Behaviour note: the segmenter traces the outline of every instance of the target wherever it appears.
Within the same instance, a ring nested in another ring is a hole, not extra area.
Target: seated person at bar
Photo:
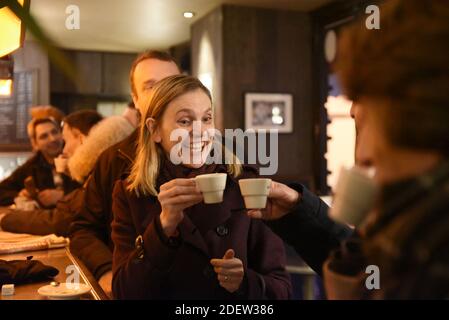
[[[327,206],[299,185],[272,184],[269,204],[265,210],[251,210],[249,216],[269,220],[274,231],[293,246],[306,261],[312,261],[317,271],[322,269],[328,298],[348,299],[447,299],[449,292],[449,125],[449,48],[447,41],[449,34],[449,3],[445,1],[405,0],[387,1],[381,8],[381,30],[366,30],[363,20],[343,32],[339,47],[339,59],[336,68],[345,92],[350,99],[356,102],[353,112],[359,132],[356,153],[357,162],[371,164],[375,170],[374,182],[379,190],[376,203],[352,238],[338,246],[334,223],[327,217]],[[370,264],[379,268],[379,288],[369,291],[365,281],[368,275],[365,271]]]
[[[101,152],[101,148],[105,149],[105,139],[112,140],[109,145],[115,143],[114,136],[121,132],[120,128],[112,122],[122,121],[124,124],[125,134],[134,129],[126,120],[121,117],[112,117],[102,121],[102,116],[97,112],[93,110],[83,110],[72,113],[63,119],[63,127],[62,134],[64,138],[65,144],[62,156],[67,159],[68,163],[67,174],[71,174],[72,178],[82,184],[89,174],[98,156]],[[1,228],[6,231],[20,233],[25,233],[41,235],[54,234],[61,236],[68,236],[68,228],[78,207],[83,203],[83,189],[81,186],[70,193],[57,202],[56,208],[50,209],[37,209],[29,211],[11,209],[9,214],[1,219]],[[106,135],[104,140],[99,139],[99,134]],[[118,138],[124,137],[122,133]]]
[[[86,185],[85,201],[70,228],[70,249],[86,266],[98,281],[100,285],[107,294],[111,293],[112,267],[112,254],[113,246],[110,226],[112,219],[112,194],[114,183],[128,170],[135,158],[135,153],[138,130],[134,130],[127,138],[106,150],[101,154]],[[161,51],[147,51],[137,56],[131,67],[130,74],[130,86],[135,107],[140,111],[140,104],[145,101],[148,94],[156,82],[166,77],[180,73],[178,66],[169,54]]]
[[[25,180],[31,176],[34,186],[33,191],[37,192],[35,198],[42,207],[49,208],[54,207],[57,202],[66,194],[77,188],[80,185],[67,176],[56,173],[54,163],[54,159],[61,154],[63,147],[63,140],[60,125],[52,118],[48,117],[46,118],[36,118],[32,120],[29,126],[31,135],[30,139],[35,153],[31,158],[18,168],[7,178],[0,183],[0,206],[7,206],[13,204],[16,197],[21,196],[28,198],[34,197],[25,188]]]
[[[256,169],[240,164],[232,154],[232,164],[206,164],[206,157],[211,155],[213,138],[203,138],[215,127],[210,93],[197,78],[181,75],[175,75],[159,81],[155,86],[147,104],[141,106],[142,116],[137,155],[129,177],[116,182],[113,195],[113,209],[112,238],[114,243],[113,262],[113,296],[119,299],[288,299],[291,295],[290,277],[285,269],[286,260],[283,242],[261,221],[250,219],[247,215],[238,184],[238,178],[258,176]],[[222,204],[203,204],[203,194],[198,191],[193,178],[199,174],[216,173],[227,173],[227,182]],[[201,148],[193,147],[194,141],[188,144],[190,158],[196,154],[202,154],[201,160],[194,163],[184,158],[181,164],[174,164],[169,156],[178,141],[171,141],[170,134],[177,129],[184,129],[190,136],[202,134]],[[193,133],[194,121],[201,122],[201,133]]]

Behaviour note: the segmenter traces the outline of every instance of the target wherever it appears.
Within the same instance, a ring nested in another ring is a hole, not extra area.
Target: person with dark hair
[[[87,136],[91,128],[103,118],[101,114],[94,110],[80,110],[72,113],[67,116],[63,119],[62,123],[63,129],[66,124],[70,128],[75,129],[83,135]]]
[[[65,143],[63,155],[67,160],[66,172],[80,184],[84,184],[91,172],[99,155],[106,149],[130,134],[135,128],[124,116],[113,116],[103,119],[99,113],[93,110],[83,110],[72,113],[63,119],[63,135]],[[79,187],[56,203],[56,208],[50,210],[40,209],[31,211],[11,210],[1,221],[1,227],[4,231],[44,235],[53,233],[59,236],[68,236],[69,226],[84,201],[84,187]]]
[[[71,157],[74,153],[78,147],[82,145],[85,139],[86,139],[91,128],[101,120],[102,120],[102,116],[96,111],[92,110],[81,110],[73,113],[64,118],[63,123],[63,133],[65,144],[64,148],[63,153],[65,157]]]
[[[66,194],[72,191],[79,186],[79,185],[68,177],[56,173],[54,165],[54,159],[62,152],[63,142],[60,125],[52,118],[47,117],[32,119],[28,127],[31,136],[30,137],[35,153],[27,162],[18,168],[7,178],[0,183],[0,206],[7,206],[13,204],[16,197],[32,198],[34,196],[41,206],[46,207],[52,207]],[[27,178],[32,181],[33,186],[33,190],[25,190],[25,181]],[[29,193],[35,193],[35,195]]]
[[[358,129],[356,156],[359,162],[371,164],[375,170],[374,181],[379,190],[376,203],[354,236],[339,245],[335,226],[325,214],[325,205],[309,193],[304,194],[300,187],[273,184],[267,209],[248,212],[252,217],[267,219],[277,234],[292,244],[303,258],[313,260],[315,268],[322,269],[328,298],[345,299],[447,299],[449,295],[449,76],[449,2],[430,0],[390,0],[381,6],[381,30],[367,30],[363,21],[354,24],[342,33],[336,69],[346,95],[356,103],[353,111]],[[376,267],[378,271],[375,287],[366,286],[368,278]],[[307,231],[303,226],[312,226]]]
[[[86,187],[85,201],[70,228],[70,249],[89,269],[107,294],[111,294],[112,268],[112,258],[113,244],[111,238],[112,206],[112,192],[115,181],[121,178],[129,169],[135,157],[138,130],[135,131],[121,142],[107,149],[99,158]],[[156,51],[146,51],[138,56],[132,64],[130,74],[130,84],[133,101],[137,110],[141,110],[141,106],[146,100],[156,82],[169,76],[179,74],[180,71],[176,63],[170,55],[164,52]]]

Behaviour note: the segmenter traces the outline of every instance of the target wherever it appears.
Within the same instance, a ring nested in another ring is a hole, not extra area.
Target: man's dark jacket
[[[339,224],[330,219],[328,215],[329,208],[324,201],[299,184],[293,184],[289,186],[300,193],[301,197],[299,201],[289,214],[278,220],[267,223],[277,235],[278,234],[285,242],[291,245],[306,263],[316,272],[321,275],[324,262],[332,251],[340,246],[341,241],[351,236],[352,230],[348,227]]]
[[[70,239],[70,250],[81,259],[97,280],[105,273],[112,270],[112,256],[113,244],[111,238],[112,206],[112,193],[115,182],[120,179],[122,175],[128,172],[135,156],[138,130],[135,130],[128,138],[104,151],[99,158],[92,173],[88,179],[85,191],[84,204],[76,216],[69,229]]]
[[[54,167],[46,161],[41,152],[38,152],[22,165],[15,170],[11,175],[0,183],[0,206],[7,206],[14,203],[14,199],[23,188],[24,190],[24,182],[27,177],[32,176],[37,189],[41,191],[45,189],[54,189],[55,187],[52,171]],[[67,176],[62,174],[64,193],[67,194],[79,187],[80,185]]]

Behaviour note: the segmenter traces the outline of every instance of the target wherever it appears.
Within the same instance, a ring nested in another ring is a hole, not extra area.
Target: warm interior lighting
[[[0,79],[0,96],[11,96],[12,92],[12,86],[13,82],[12,79]]]
[[[186,11],[188,12],[184,12],[183,15],[184,17],[189,19],[194,17],[195,13],[193,12]]]
[[[355,128],[354,121],[350,115],[350,110],[353,103],[340,94],[339,96],[329,96],[325,105],[330,122],[327,126],[327,135],[331,138],[327,142],[327,151],[326,155],[328,170],[330,173],[327,178],[327,184],[334,190],[337,180],[339,171],[342,166],[346,167],[350,167],[354,165],[355,135]]]
[[[272,123],[278,125],[279,125],[283,124],[284,120],[281,114],[281,111],[279,107],[275,106],[272,109]]]
[[[8,55],[0,58],[0,96],[11,96],[12,92],[13,78],[13,61],[12,56]]]
[[[22,31],[22,24],[19,18],[7,7],[0,8],[0,28],[1,32],[0,43],[0,57],[4,56],[12,52],[20,47],[22,43],[23,38]],[[25,0],[18,0],[19,4],[23,6]]]

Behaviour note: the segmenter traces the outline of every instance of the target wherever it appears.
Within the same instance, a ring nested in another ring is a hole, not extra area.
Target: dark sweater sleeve
[[[291,278],[285,268],[286,264],[286,257],[284,244],[280,238],[276,235],[262,222],[257,220],[253,220],[249,231],[248,254],[248,266],[246,266],[243,290],[247,291],[246,296],[250,299],[289,299],[292,294]]]
[[[268,222],[273,231],[281,237],[286,242],[291,245],[306,263],[316,272],[321,275],[322,273],[322,266],[332,250],[339,246],[340,242],[348,237],[352,234],[352,230],[348,227],[337,223],[328,217],[328,211],[329,207],[317,196],[312,193],[303,186],[299,184],[288,185],[297,191],[301,194],[301,199],[292,211],[279,220]]]
[[[106,171],[102,168],[110,168],[103,162],[107,160],[102,155],[97,163],[93,172],[88,179],[85,190],[84,202],[69,228],[70,240],[70,249],[86,266],[92,273],[97,280],[105,273],[112,270],[112,252],[108,245],[109,236],[108,219],[110,209],[105,202],[106,193],[102,188],[110,182],[102,181],[102,177],[110,178],[111,173]]]
[[[26,178],[30,175],[29,164],[25,163],[14,171],[11,175],[0,183],[0,206],[6,206],[10,205],[14,203],[14,199],[18,194],[24,187],[24,182]]]
[[[79,188],[64,197],[62,200],[58,201],[56,208],[52,209],[38,209],[31,211],[15,210],[11,210],[11,213],[6,215],[1,221],[1,228],[6,231],[18,233],[25,233],[39,235],[55,234],[59,236],[68,237],[69,226],[73,219],[74,215],[74,210],[83,200],[83,189]]]
[[[1,221],[1,228],[5,231],[17,233],[24,233],[38,235],[42,235],[55,234],[59,236],[66,236],[67,234],[68,225],[71,221],[64,221],[56,209],[39,209],[31,211],[25,211],[19,210],[15,212],[7,214]]]
[[[113,207],[114,219],[112,225],[112,238],[114,243],[113,264],[113,276],[112,287],[114,298],[119,299],[160,299],[165,277],[174,261],[180,243],[169,244],[169,240],[163,234],[158,215],[148,226],[142,236],[141,247],[135,245],[138,235],[133,223],[131,216],[130,211],[122,182],[118,182],[114,188],[113,199]]]

